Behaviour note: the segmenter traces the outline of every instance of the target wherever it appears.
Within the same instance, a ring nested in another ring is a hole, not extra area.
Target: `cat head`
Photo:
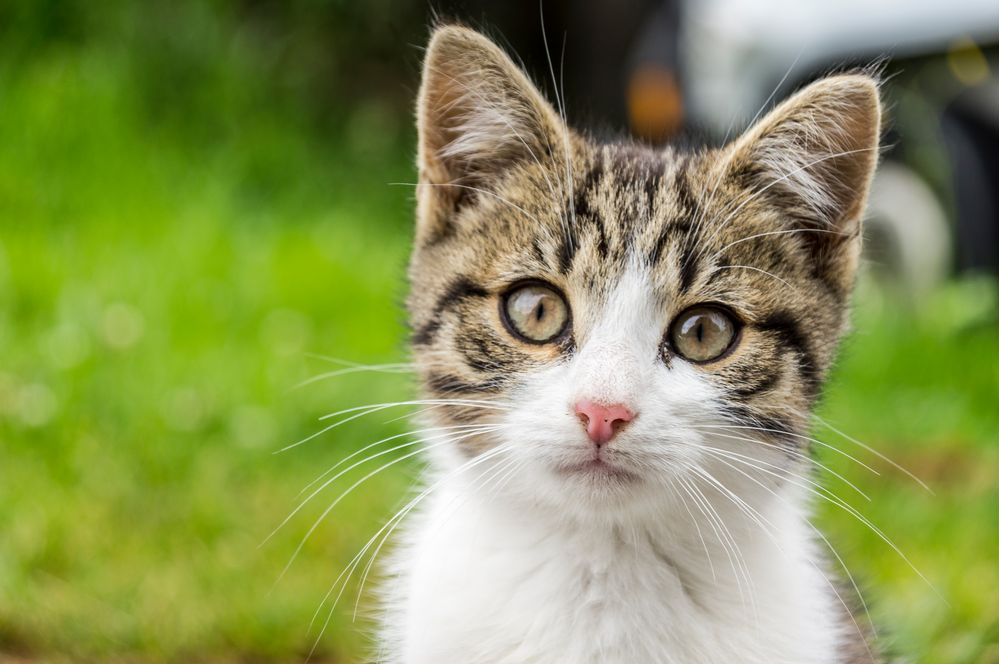
[[[418,217],[410,269],[412,346],[425,398],[435,400],[424,415],[449,438],[431,446],[452,464],[480,459],[483,468],[505,462],[510,469],[503,489],[536,501],[616,508],[640,496],[653,502],[671,487],[701,473],[764,478],[769,485],[806,450],[804,432],[844,328],[861,245],[861,219],[878,154],[880,106],[877,82],[864,74],[835,75],[812,84],[775,108],[739,138],[722,148],[688,152],[624,143],[600,144],[571,129],[518,67],[491,41],[470,29],[448,26],[434,32],[426,56],[418,104],[419,156]]]

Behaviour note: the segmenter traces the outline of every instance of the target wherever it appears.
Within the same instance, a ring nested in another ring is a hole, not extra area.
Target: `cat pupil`
[[[704,331],[704,327],[703,323],[698,323],[696,330],[696,336],[699,343],[703,342]]]
[[[540,322],[544,316],[545,311],[544,308],[544,304],[539,302],[535,310],[535,317],[536,321]]]

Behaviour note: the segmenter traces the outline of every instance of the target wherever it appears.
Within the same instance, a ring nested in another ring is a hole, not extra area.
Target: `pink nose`
[[[600,446],[610,441],[617,432],[628,422],[634,418],[634,414],[625,406],[618,404],[608,405],[600,404],[587,400],[581,400],[575,406],[575,411],[586,430],[591,441]]]

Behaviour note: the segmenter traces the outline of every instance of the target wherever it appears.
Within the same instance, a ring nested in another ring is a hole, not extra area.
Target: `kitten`
[[[409,663],[586,662],[856,662],[877,660],[876,649],[836,592],[808,516],[812,479],[807,432],[810,415],[844,328],[861,245],[861,218],[878,154],[880,106],[877,82],[862,74],[834,75],[800,90],[727,147],[688,153],[630,143],[599,144],[570,129],[516,65],[492,42],[470,29],[448,26],[437,29],[428,47],[418,105],[420,183],[409,301],[414,356],[426,399],[437,400],[422,416],[433,429],[426,495],[391,565],[383,633],[384,660]]]

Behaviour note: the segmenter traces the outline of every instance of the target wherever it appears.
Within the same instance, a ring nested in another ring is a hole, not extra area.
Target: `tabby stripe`
[[[748,426],[764,429],[772,430],[768,432],[760,432],[775,438],[781,434],[787,434],[794,433],[793,428],[787,422],[776,417],[758,413],[748,407],[731,404],[725,407],[728,412],[738,424]]]
[[[650,221],[654,216],[655,204],[658,194],[665,169],[665,163],[662,159],[657,159],[648,163],[647,172],[644,182],[644,186],[647,204],[648,218]]]
[[[435,393],[442,395],[468,393],[493,393],[499,391],[507,381],[503,376],[496,376],[480,382],[470,382],[452,374],[430,373],[426,380],[428,388]]]
[[[453,280],[444,293],[436,302],[429,320],[413,333],[411,340],[414,345],[427,345],[432,342],[441,325],[441,316],[447,310],[456,306],[466,299],[474,297],[487,297],[489,292],[464,275]]]
[[[699,201],[693,193],[690,182],[689,173],[685,170],[679,170],[675,178],[673,184],[673,189],[678,205],[688,220],[693,220],[699,218],[701,213]]]
[[[558,270],[563,274],[567,274],[570,270],[577,251],[579,247],[579,242],[578,235],[575,228],[570,224],[565,230],[557,252]]]
[[[775,335],[783,344],[792,348],[798,355],[799,370],[806,382],[810,396],[814,396],[818,392],[819,380],[816,362],[805,337],[793,316],[787,310],[777,310],[755,325],[761,331]]]
[[[578,187],[575,193],[574,200],[575,211],[577,216],[589,216],[597,214],[595,210],[590,206],[589,199],[598,189],[600,182],[603,178],[604,174],[604,163],[602,155],[598,153],[594,159],[592,165]]]
[[[593,227],[597,236],[597,243],[596,248],[599,256],[603,259],[607,258],[609,251],[609,243],[604,220],[597,210],[590,208],[587,198],[591,193],[582,197],[586,202],[582,209],[577,205],[577,218],[590,223]],[[593,170],[600,169],[602,172],[602,165],[598,164]],[[596,185],[590,183],[589,187],[594,190]]]
[[[665,224],[647,257],[647,261],[651,267],[655,267],[662,257],[667,244],[678,239],[683,240],[686,235],[690,232],[691,228],[690,224],[685,220],[681,220]]]
[[[785,450],[789,460],[796,460],[800,457],[799,448],[808,446],[805,439],[790,435],[783,435],[794,433],[792,426],[777,417],[758,413],[747,407],[735,405],[728,405],[726,409],[729,415],[737,424],[755,429],[757,431],[749,431],[733,432],[732,435],[740,435],[752,433],[775,442],[779,448]]]
[[[602,157],[598,154],[594,159],[593,164],[573,194],[574,216],[577,224],[588,223],[593,225],[597,234],[597,249],[602,258],[606,258],[608,250],[608,244],[604,222],[599,212],[590,205],[590,197],[595,194],[604,175],[604,163]],[[565,234],[557,251],[558,269],[563,274],[569,273],[576,253],[579,247],[579,229],[570,225]]]
[[[754,382],[729,390],[732,395],[739,398],[746,398],[764,393],[769,391],[775,387],[778,381],[778,374],[766,374]]]
[[[534,239],[532,242],[532,248],[535,259],[542,265],[545,263],[545,257],[544,252],[538,240]]]
[[[829,266],[823,264],[823,261],[817,260],[811,265],[811,274],[812,278],[822,284],[825,289],[834,299],[839,304],[845,301],[848,295],[832,277],[829,271]],[[818,253],[813,246],[813,255]],[[832,240],[828,242],[834,242],[837,240]]]
[[[478,336],[469,336],[458,345],[458,349],[468,366],[480,373],[491,374],[500,371],[509,371],[520,362],[523,362],[523,358],[518,358],[506,348],[496,343],[490,343],[490,339]]]
[[[685,169],[678,172],[674,184],[677,200],[682,211],[686,218],[686,227],[683,239],[683,249],[680,260],[680,293],[690,292],[700,272],[698,260],[694,258],[700,255],[693,232],[693,224],[702,217],[703,213],[698,200],[691,187],[689,172]]]
[[[694,246],[694,242],[691,235],[688,235],[685,242],[685,247],[681,257],[680,270],[680,293],[686,293],[690,292],[700,273],[700,269],[699,258]]]

